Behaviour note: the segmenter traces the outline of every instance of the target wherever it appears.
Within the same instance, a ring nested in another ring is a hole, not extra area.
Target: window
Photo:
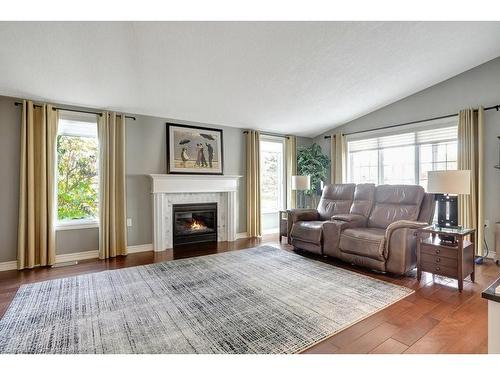
[[[270,233],[277,232],[279,225],[278,211],[282,210],[285,206],[285,185],[284,140],[280,138],[268,136],[261,136],[260,147],[261,187],[261,203],[262,225],[264,233]]]
[[[448,142],[443,142],[432,144],[422,145],[420,149],[420,157],[419,184],[425,188],[427,188],[427,171],[446,170],[457,170],[457,141],[450,141]]]
[[[365,151],[353,152],[349,154],[350,166],[350,180],[355,181],[358,183],[378,183],[378,152],[375,150],[367,150]]]
[[[415,130],[397,134],[348,141],[348,174],[347,178],[348,182],[363,183],[388,184],[418,184],[427,189],[427,171],[457,169],[457,126],[449,123],[438,127],[427,126],[421,130]]]
[[[76,226],[87,227],[97,226],[99,197],[98,190],[98,152],[97,121],[95,116],[71,115],[62,112],[59,119],[58,126],[57,149],[57,216],[59,229],[69,228],[73,230]]]

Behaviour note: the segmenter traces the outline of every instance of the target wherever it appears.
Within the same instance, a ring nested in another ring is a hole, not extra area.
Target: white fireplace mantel
[[[155,251],[165,250],[173,247],[172,226],[172,205],[183,203],[203,203],[216,202],[218,206],[218,241],[234,241],[236,237],[236,227],[238,220],[238,193],[239,179],[243,176],[231,175],[183,175],[161,174],[150,174],[153,205],[153,246]]]

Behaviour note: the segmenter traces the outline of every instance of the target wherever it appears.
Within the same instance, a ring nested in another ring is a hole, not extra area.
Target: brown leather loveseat
[[[414,268],[416,261],[416,246],[415,229],[431,224],[434,213],[434,196],[425,192],[421,186],[411,185],[338,184],[334,185],[326,185],[317,209],[295,209],[288,212],[289,241],[295,248],[333,257],[378,271],[403,274]]]

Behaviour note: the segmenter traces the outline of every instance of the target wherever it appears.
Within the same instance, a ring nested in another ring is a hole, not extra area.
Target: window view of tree
[[[261,141],[261,205],[263,213],[270,212],[276,212],[282,209],[283,203],[283,148],[282,143],[269,141]]]
[[[279,195],[279,185],[278,154],[273,152],[263,152],[262,172],[263,178],[261,188],[261,193],[262,205],[266,210],[273,211],[278,211]]]
[[[68,135],[59,135],[57,140],[58,174],[57,188],[58,220],[91,219],[97,218],[98,212],[98,169],[97,165],[98,147],[97,137],[87,137]]]

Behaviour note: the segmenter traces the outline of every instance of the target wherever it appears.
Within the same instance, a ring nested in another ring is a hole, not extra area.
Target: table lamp
[[[467,195],[470,194],[470,170],[448,170],[444,171],[428,171],[428,187],[427,191],[431,193],[437,193],[436,199],[438,203],[438,225],[441,227],[456,228],[458,225],[458,203],[457,194],[463,194]]]
[[[302,191],[302,192],[310,189],[310,176],[292,176],[291,187],[292,190],[297,191]],[[299,208],[304,208],[303,199],[299,199]],[[302,198],[304,198],[303,195],[302,193]]]

